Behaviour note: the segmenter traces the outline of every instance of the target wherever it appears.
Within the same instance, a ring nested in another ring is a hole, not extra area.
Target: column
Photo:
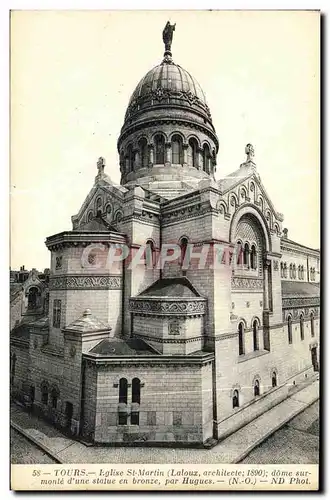
[[[263,268],[264,276],[264,310],[269,310],[269,272],[270,262],[267,258],[264,262],[264,270]]]
[[[171,144],[170,142],[166,142],[165,145],[165,164],[168,166],[172,165],[171,164]]]
[[[197,148],[197,152],[196,150],[197,156],[197,162],[198,170],[202,170],[203,168],[203,150],[201,148]]]
[[[149,167],[152,167],[154,163],[154,146],[153,144],[149,144],[148,146],[149,158]]]
[[[136,148],[133,152],[133,156],[134,160],[133,165],[133,171],[136,171],[140,166],[139,150],[137,149]]]
[[[188,144],[183,144],[183,166],[187,166],[188,164]]]

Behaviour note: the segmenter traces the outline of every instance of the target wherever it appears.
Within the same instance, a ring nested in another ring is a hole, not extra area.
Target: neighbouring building
[[[173,27],[168,23],[164,30],[165,55],[162,61],[141,79],[130,99],[118,142],[121,184],[115,185],[105,172],[105,161],[100,157],[95,181],[78,214],[72,217],[72,229],[46,238],[46,243],[51,255],[49,287],[49,313],[41,315],[24,328],[15,327],[11,335],[11,380],[13,397],[20,398],[42,415],[72,434],[95,443],[191,444],[212,443],[233,432],[288,396],[295,386],[312,380],[319,368],[320,252],[290,240],[286,229],[282,228],[283,218],[269,198],[258,173],[251,143],[245,147],[246,159],[231,175],[219,180],[215,178],[219,142],[202,88],[188,72],[173,61],[171,50]],[[175,244],[181,248],[177,260],[169,259],[162,269],[144,262],[129,266],[127,260],[115,260],[109,267],[108,252],[129,247],[130,262],[141,254],[151,256],[151,264],[157,263],[164,244]],[[29,275],[22,293],[29,304],[32,283],[40,289],[33,304],[42,296],[42,286]],[[193,247],[195,262],[207,247],[206,265],[181,265]]]
[[[22,324],[27,324],[43,316],[48,313],[49,281],[50,269],[45,269],[42,273],[33,268],[30,272],[24,268],[26,266],[21,266],[20,271],[10,270],[10,328],[11,332],[15,327],[21,327]]]

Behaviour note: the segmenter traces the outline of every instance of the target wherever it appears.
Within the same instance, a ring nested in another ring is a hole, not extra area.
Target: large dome
[[[169,197],[191,188],[195,188],[201,180],[213,178],[216,167],[216,156],[219,148],[219,144],[204,93],[200,85],[191,74],[173,61],[171,50],[172,37],[175,26],[168,23],[163,32],[165,51],[162,62],[147,72],[137,85],[129,101],[120,135],[117,144],[120,158],[121,184],[126,186],[138,184],[165,197]]]
[[[139,82],[130,99],[125,117],[125,121],[130,118],[149,107],[157,107],[164,103],[192,108],[206,115],[209,120],[211,117],[210,112],[206,102],[205,95],[200,85],[192,75],[180,66],[174,63],[170,57],[165,57],[162,63],[150,70]]]

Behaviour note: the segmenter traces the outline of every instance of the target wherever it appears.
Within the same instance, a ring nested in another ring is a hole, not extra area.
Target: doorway
[[[317,348],[315,347],[314,346],[311,350],[311,358],[314,371],[319,371],[317,355]]]

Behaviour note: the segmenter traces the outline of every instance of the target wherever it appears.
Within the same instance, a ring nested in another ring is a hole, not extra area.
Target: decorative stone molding
[[[67,275],[65,276],[61,276],[51,277],[49,286],[50,290],[64,290],[87,289],[97,289],[101,290],[118,289],[120,290],[122,287],[122,280],[121,276],[101,275],[96,276],[82,275]]]
[[[320,304],[320,297],[298,297],[294,298],[283,298],[282,301],[282,308],[285,309],[302,307],[311,306],[319,306]]]
[[[173,89],[158,88],[150,91],[150,93],[139,96],[132,101],[129,106],[126,113],[125,121],[138,111],[144,103],[156,101],[155,104],[159,104],[164,101],[166,105],[170,99],[179,99],[187,103],[191,106],[196,105],[202,108],[206,113],[209,118],[211,118],[210,110],[207,105],[200,100],[197,95],[196,95],[190,91],[180,91]]]
[[[55,269],[57,270],[62,268],[62,262],[63,256],[56,256],[56,260]]]
[[[137,314],[141,314],[163,316],[171,315],[176,316],[195,316],[204,315],[206,310],[206,303],[205,299],[191,299],[187,300],[177,299],[168,299],[164,298],[160,299],[146,298],[140,299],[134,298],[129,300],[129,306],[130,312]]]
[[[182,326],[180,322],[176,319],[175,319],[168,323],[168,335],[180,335],[182,332]]]
[[[75,346],[71,346],[70,349],[70,351],[69,352],[71,357],[74,357],[76,353],[76,349]]]
[[[246,278],[232,277],[232,283],[231,281],[232,289],[246,289],[251,290],[262,291],[263,287],[263,279]]]
[[[145,340],[151,342],[166,344],[184,344],[203,340],[204,338],[203,336],[199,336],[190,338],[160,338],[137,334],[135,332],[134,336],[143,340]]]

